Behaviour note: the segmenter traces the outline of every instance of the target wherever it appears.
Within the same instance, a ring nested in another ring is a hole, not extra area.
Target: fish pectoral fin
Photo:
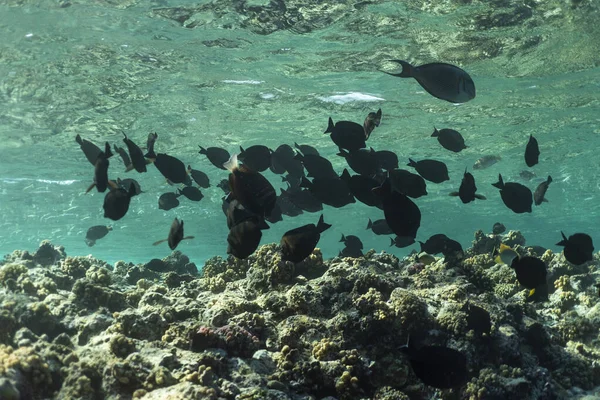
[[[459,192],[455,191],[453,193],[452,191],[449,195],[449,196],[453,196],[454,197],[459,196]]]
[[[190,240],[195,238],[195,236],[185,236],[185,237],[181,239],[183,240]]]
[[[475,198],[481,200],[485,200],[488,199],[484,196],[479,194],[475,194]]]
[[[169,239],[164,239],[157,241],[153,243],[153,246],[156,246],[162,243],[167,241]]]
[[[92,183],[87,189],[85,193],[87,194],[88,193],[96,186],[96,183]]]

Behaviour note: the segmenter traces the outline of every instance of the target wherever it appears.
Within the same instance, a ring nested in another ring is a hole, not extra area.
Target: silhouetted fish
[[[135,190],[135,195],[139,195],[142,192],[140,184],[134,179],[128,178],[122,180],[118,177],[116,182],[118,186],[122,188],[129,192],[130,186],[133,185]]]
[[[339,177],[338,176],[329,160],[321,156],[317,155],[305,155],[298,153],[294,158],[302,163],[307,172],[307,176],[313,178],[326,179],[330,178],[334,179]]]
[[[344,243],[346,247],[355,248],[361,250],[363,249],[363,244],[361,240],[357,236],[353,235],[347,235],[342,234],[342,236],[339,242],[343,242]]]
[[[471,174],[465,169],[464,175],[458,192],[454,192],[450,193],[450,196],[458,196],[464,204],[474,201],[475,199],[486,200],[485,196],[476,193],[477,189],[473,175]]]
[[[346,181],[339,178],[329,178],[323,179],[319,178],[315,178],[312,182],[304,177],[302,179],[301,187],[306,188],[318,199],[323,203],[334,207],[339,208],[351,203],[355,203],[355,200]]]
[[[451,348],[442,346],[426,346],[416,349],[410,343],[400,348],[408,357],[411,366],[414,373],[424,384],[440,389],[454,388],[463,386],[467,381],[468,372],[467,367],[467,360],[464,354]]]
[[[409,199],[406,195],[392,190],[389,179],[386,179],[381,186],[373,189],[374,192],[382,198],[385,218],[389,226],[396,235],[402,237],[406,236],[414,239],[420,226],[421,217],[421,213],[417,205]]]
[[[312,146],[304,144],[305,145],[300,145],[296,143],[294,143],[295,147],[304,155],[316,155],[316,156],[320,155],[317,149]]]
[[[413,198],[418,198],[422,196],[427,195],[426,184],[425,180],[420,175],[414,174],[407,170],[401,169],[394,169],[389,171],[389,177],[393,190],[404,194]]]
[[[406,61],[398,60],[388,60],[392,62],[399,63],[402,67],[402,71],[396,74],[383,71],[389,75],[406,78],[412,77],[416,79],[419,84],[430,94],[434,97],[454,103],[463,103],[475,98],[476,94],[475,84],[467,72],[456,66],[444,63],[433,63],[417,66],[413,66]]]
[[[90,141],[81,138],[79,134],[76,136],[76,141],[80,146],[81,149],[89,162],[93,165],[95,165],[98,156],[103,150]]]
[[[449,180],[448,171],[447,166],[442,162],[435,160],[427,159],[416,162],[410,158],[407,165],[415,168],[418,173],[425,179],[434,183],[440,183]]]
[[[345,168],[340,178],[346,182],[351,194],[359,201],[367,205],[383,209],[383,203],[380,197],[375,194],[375,193],[371,190],[381,185],[378,181],[370,177],[361,175],[356,175],[350,176],[349,172]]]
[[[163,153],[154,154],[151,159],[158,170],[169,182],[177,184],[186,183],[190,179],[185,165],[182,161],[175,157]]]
[[[126,169],[130,168],[131,164],[131,160],[126,150],[121,147],[116,146],[118,145],[113,145],[114,150],[118,153],[121,158]]]
[[[208,175],[200,170],[192,169],[190,165],[188,165],[187,169],[188,173],[192,178],[197,185],[203,188],[207,188],[210,187],[210,181]]]
[[[324,222],[323,215],[321,215],[317,225],[313,224],[309,224],[287,231],[283,236],[281,240],[282,254],[282,260],[289,261],[296,263],[301,262],[311,254],[315,248],[320,238],[320,234],[332,226]]]
[[[267,179],[258,172],[250,169],[244,165],[238,165],[236,153],[223,165],[230,171],[229,178],[230,187],[233,194],[241,203],[246,208],[260,217],[263,218],[270,215],[275,205],[277,196],[273,187]]]
[[[529,256],[522,257],[515,257],[510,266],[515,270],[517,279],[521,285],[531,290],[528,296],[532,296],[539,287],[547,285],[546,276],[547,278],[547,271],[545,263],[540,258]]]
[[[394,152],[387,150],[380,150],[376,152],[376,156],[378,160],[380,167],[385,170],[390,170],[398,168],[398,156]]]
[[[377,235],[388,235],[393,233],[393,232],[387,223],[388,222],[384,219],[380,219],[373,222],[370,218],[368,221],[367,230],[371,229],[370,230]]]
[[[592,239],[588,234],[582,233],[575,233],[567,238],[562,231],[561,234],[563,239],[556,244],[559,246],[563,246],[564,248],[563,252],[566,259],[571,263],[576,265],[580,265],[592,260],[594,248]]]
[[[548,176],[547,180],[540,183],[537,187],[534,193],[534,201],[535,205],[541,205],[543,201],[544,202],[547,202],[545,195],[551,182],[552,182],[552,177]]]
[[[146,151],[145,157],[150,158],[155,158],[156,156],[155,152],[154,151],[154,146],[159,135],[155,132],[148,134]]]
[[[202,200],[204,196],[200,190],[196,187],[189,186],[178,190],[179,193],[184,196],[188,199],[192,201],[197,201],[195,202]]]
[[[237,258],[244,259],[250,256],[257,248],[262,237],[262,233],[259,226],[261,219],[255,216],[237,224],[230,229],[227,239],[228,244],[227,253],[232,255]]]
[[[390,247],[394,246],[400,248],[404,248],[409,246],[415,243],[415,239],[413,237],[409,236],[397,236],[394,238],[390,238],[391,242]]]
[[[90,247],[94,246],[97,240],[103,238],[112,230],[112,226],[100,225],[90,227],[87,231],[85,240],[86,244]]]
[[[455,152],[460,152],[467,147],[464,142],[462,135],[457,131],[452,129],[444,129],[438,130],[435,127],[431,137],[436,137],[439,143],[446,149]]]
[[[230,155],[228,151],[224,149],[216,147],[203,148],[203,147],[199,145],[199,153],[205,155],[212,164],[216,167],[220,169],[225,170],[224,164],[230,159]]]
[[[147,171],[146,165],[147,163],[144,154],[140,148],[131,140],[127,136],[124,131],[122,132],[124,136],[123,140],[127,147],[132,164],[126,170],[135,169],[138,173],[142,173]]]
[[[340,148],[340,152],[336,154],[345,158],[350,168],[358,174],[366,176],[374,176],[382,170],[379,165],[379,161],[373,148],[368,149],[364,148],[348,152]]]
[[[111,189],[106,195],[104,199],[103,210],[104,208],[104,217],[109,218],[116,221],[125,216],[129,208],[131,197],[135,196],[135,188],[131,185],[129,191],[127,191],[121,188]]]
[[[242,161],[244,165],[255,171],[260,172],[266,171],[271,165],[271,152],[267,146],[261,145],[253,145],[244,150],[240,145],[240,152],[238,155],[238,160]]]
[[[92,184],[88,188],[85,193],[87,193],[95,187],[98,192],[105,192],[109,185],[112,187],[118,187],[114,182],[109,181],[108,174],[109,158],[113,155],[111,151],[110,145],[107,141],[105,144],[105,151],[99,153],[96,159],[94,170],[94,179]]]
[[[273,173],[282,174],[286,172],[290,175],[298,179],[304,176],[304,167],[300,160],[295,159],[296,153],[292,147],[286,144],[282,144],[275,151],[271,153],[271,170]]]
[[[188,236],[184,237],[184,221],[179,219],[175,218],[172,223],[170,229],[167,239],[160,240],[153,243],[154,246],[158,245],[166,241],[167,241],[170,249],[175,250],[179,243],[183,240],[193,239],[195,236]]]
[[[499,174],[498,182],[492,185],[500,190],[501,197],[505,205],[515,213],[523,213],[532,211],[533,198],[530,189],[521,184],[513,182],[504,183],[501,175]]]
[[[540,153],[537,140],[530,134],[529,140],[526,147],[525,156],[525,161],[528,167],[532,167],[537,164],[538,164],[539,158]]]
[[[176,207],[179,206],[180,203],[178,199],[181,195],[181,194],[169,192],[161,195],[158,200],[159,208],[160,209],[167,211]]]
[[[334,124],[332,118],[330,117],[328,122],[328,126],[324,133],[331,133],[331,140],[339,147],[351,151],[366,147],[364,128],[359,124],[349,121],[339,121]]]
[[[365,119],[363,125],[364,130],[366,139],[369,139],[370,135],[375,128],[379,126],[382,116],[382,112],[379,108],[377,112],[370,112]]]
[[[425,242],[419,242],[420,244],[421,251],[431,254],[436,254],[443,253],[446,249],[447,243],[450,239],[444,234],[434,234]]]

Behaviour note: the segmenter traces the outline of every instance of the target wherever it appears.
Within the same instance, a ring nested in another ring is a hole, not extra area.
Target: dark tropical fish
[[[424,384],[440,389],[445,389],[461,387],[467,382],[468,373],[466,356],[460,352],[451,348],[442,346],[426,346],[416,349],[409,343],[401,348],[401,349],[408,357],[411,366],[414,373]]]
[[[492,255],[494,256],[494,261],[498,264],[505,264],[510,266],[515,258],[519,258],[519,255],[514,249],[507,245],[501,243],[499,248],[495,249]]]
[[[312,178],[327,179],[334,179],[338,178],[338,176],[329,160],[321,156],[317,155],[304,155],[299,153],[295,157],[295,159],[301,162],[307,172],[307,176]]]
[[[381,185],[378,181],[368,176],[358,175],[350,176],[349,172],[345,168],[340,178],[346,182],[351,194],[358,200],[367,205],[383,209],[383,204],[381,198],[374,193],[371,190]]]
[[[446,149],[455,152],[459,152],[466,148],[463,137],[458,131],[450,129],[444,129],[438,130],[435,127],[431,137],[436,137],[441,145]]]
[[[188,173],[192,178],[197,185],[203,188],[207,188],[210,187],[210,182],[209,178],[207,174],[199,170],[192,169],[190,165],[188,165],[187,170]]]
[[[132,163],[127,169],[128,170],[135,169],[138,173],[142,173],[147,171],[146,167],[147,163],[143,153],[141,149],[131,140],[127,136],[124,132],[122,132],[124,136],[123,140],[127,146],[130,158]]]
[[[227,194],[230,192],[230,188],[228,179],[222,179],[217,185],[218,188],[222,189],[225,194]]]
[[[289,261],[296,263],[301,262],[311,254],[315,248],[320,238],[320,234],[332,226],[324,222],[323,215],[321,215],[317,225],[313,224],[309,224],[287,231],[283,236],[281,240],[282,254],[282,260]]]
[[[112,228],[111,226],[99,225],[90,227],[87,231],[85,241],[88,246],[91,247],[95,245],[96,241],[100,239],[105,237]]]
[[[176,184],[188,182],[189,178],[185,164],[177,158],[164,153],[153,154],[153,157],[150,159],[162,175],[170,182]]]
[[[562,231],[561,234],[563,239],[556,245],[565,247],[563,251],[566,259],[571,263],[576,265],[580,265],[592,260],[594,248],[592,239],[588,234],[582,233],[575,233],[567,238]]]
[[[447,244],[450,239],[444,234],[434,234],[425,242],[419,242],[420,244],[421,251],[431,254],[436,254],[443,253],[446,249]]]
[[[282,144],[271,154],[271,170],[273,173],[282,174],[286,172],[290,175],[298,179],[304,176],[304,167],[300,160],[295,159],[296,153],[292,147],[286,144]]]
[[[487,155],[478,159],[473,166],[473,169],[485,169],[501,160],[501,156],[497,155]]]
[[[452,239],[448,238],[445,244],[445,248],[442,252],[445,258],[459,258],[459,259],[463,258],[464,254],[464,253],[463,249],[460,243]]]
[[[237,258],[244,259],[248,257],[258,248],[262,235],[260,224],[263,220],[255,216],[237,224],[230,229],[227,239],[228,244],[227,253],[232,255]]]
[[[169,233],[168,238],[157,241],[153,243],[154,246],[158,245],[164,242],[168,242],[169,247],[171,250],[175,250],[179,243],[183,240],[193,239],[194,236],[184,236],[184,221],[179,219],[175,218],[171,225]]]
[[[551,176],[548,176],[547,180],[539,184],[536,189],[533,196],[534,196],[534,201],[535,205],[541,205],[543,201],[544,202],[545,202],[549,201],[545,198],[545,195],[552,180]]]
[[[135,196],[135,188],[131,185],[128,192],[122,188],[112,189],[105,195],[103,207],[104,211],[104,217],[111,219],[115,221],[120,219],[125,216],[129,208],[131,197]]]
[[[203,147],[199,145],[200,151],[199,149],[199,154],[205,155],[212,164],[216,167],[220,169],[225,170],[224,164],[230,159],[230,155],[228,151],[224,149],[216,147],[203,148]]]
[[[294,146],[304,155],[314,155],[318,156],[320,155],[317,149],[312,146],[308,145],[300,145],[294,142]]]
[[[121,158],[126,169],[130,167],[131,165],[131,160],[127,152],[124,148],[113,145],[114,150],[118,153]]]
[[[444,63],[434,63],[426,64],[415,67],[405,61],[399,60],[388,60],[392,62],[399,63],[402,67],[402,71],[396,74],[385,72],[390,75],[405,78],[414,78],[428,93],[437,98],[454,103],[463,103],[475,98],[476,94],[475,84],[467,72],[456,66]]]
[[[324,179],[316,178],[311,182],[307,178],[303,177],[301,187],[306,188],[318,199],[323,203],[334,207],[339,208],[351,203],[355,203],[355,200],[346,181],[339,178],[328,178]]]
[[[491,185],[501,190],[500,191],[501,197],[505,205],[515,213],[523,213],[532,211],[533,198],[530,189],[521,184],[513,182],[504,183],[501,175],[499,174],[498,182]]]
[[[422,196],[427,195],[426,184],[425,180],[420,175],[414,174],[409,171],[402,169],[394,169],[389,171],[389,177],[392,187],[392,189],[413,198],[418,198]]]
[[[154,133],[150,133],[148,134],[147,143],[147,148],[146,146],[147,151],[145,155],[145,157],[150,158],[155,158],[156,156],[155,152],[154,151],[154,146],[156,141],[158,137],[158,135],[155,131]]]
[[[93,165],[95,165],[98,156],[102,153],[102,149],[101,149],[92,142],[85,139],[82,139],[79,133],[76,137],[76,141],[80,146],[81,149],[89,162]]]
[[[406,195],[392,190],[389,179],[386,179],[381,186],[373,189],[374,192],[382,198],[384,214],[386,220],[389,226],[396,235],[402,237],[406,236],[414,239],[420,226],[421,217],[421,213],[417,205],[409,199]]]
[[[536,177],[537,175],[532,171],[531,171],[524,170],[519,173],[519,177],[523,179],[528,181]]]
[[[521,285],[529,289],[530,289],[529,296],[532,296],[538,288],[547,285],[547,272],[546,265],[540,258],[529,256],[522,257],[515,257],[510,266],[515,270],[517,279]]]
[[[286,191],[286,195],[293,204],[302,210],[308,212],[317,212],[322,211],[322,202],[314,195],[307,189],[295,188],[291,188]],[[282,193],[283,195],[283,188]]]
[[[379,108],[377,112],[370,112],[365,119],[363,125],[364,130],[366,139],[369,139],[370,135],[375,128],[379,126],[382,116],[382,112]]]
[[[544,247],[537,245],[528,246],[528,248],[536,254],[540,256],[542,256],[548,249]]]
[[[345,151],[344,149],[340,149],[340,151],[337,155],[345,158],[350,168],[358,174],[366,176],[376,176],[381,170],[379,165],[379,161],[373,148],[368,149],[364,148],[365,149],[360,149],[350,152]]]
[[[238,160],[242,161],[244,165],[255,171],[259,172],[263,172],[267,170],[271,165],[271,152],[267,146],[261,145],[255,145],[248,147],[245,151],[240,145],[240,152],[238,155]]]
[[[288,192],[281,188],[281,195],[277,197],[277,204],[281,210],[282,214],[290,217],[294,217],[303,214],[303,210],[295,204],[293,202],[290,197]]]
[[[229,178],[229,184],[235,198],[237,198],[245,208],[262,218],[269,216],[275,206],[277,197],[275,190],[268,180],[264,176],[258,172],[250,169],[244,165],[239,165],[237,161],[237,155],[235,154],[223,165],[230,171]]]
[[[158,200],[159,208],[160,209],[167,211],[176,207],[179,206],[180,203],[178,199],[181,195],[181,194],[169,192],[161,195]]]
[[[380,150],[376,152],[376,156],[378,160],[380,167],[385,170],[390,170],[398,168],[398,156],[394,152],[387,150]]]
[[[345,236],[343,233],[342,236],[339,242],[343,242],[346,247],[359,249],[362,250],[363,248],[363,244],[361,240],[356,236],[355,235],[351,235]]]
[[[203,195],[201,191],[197,187],[187,186],[189,187],[185,187],[182,189],[178,189],[179,194],[180,194],[192,201],[197,201],[195,202],[202,200],[204,196]]]
[[[388,222],[384,219],[380,219],[373,222],[370,218],[368,221],[367,230],[371,229],[370,230],[377,235],[388,235],[393,233],[393,232],[387,223]]]
[[[351,151],[366,147],[364,129],[360,124],[349,121],[338,121],[335,125],[331,117],[330,117],[328,122],[328,126],[324,134],[331,133],[331,140],[339,147]]]
[[[361,257],[364,255],[362,251],[362,250],[356,248],[344,247],[338,254],[339,257],[347,257],[356,258]]]
[[[448,171],[447,166],[442,162],[435,160],[427,159],[416,162],[410,158],[407,165],[415,168],[418,173],[425,179],[434,183],[440,183],[449,180]]]
[[[283,220],[283,211],[278,202],[276,201],[275,205],[271,213],[268,217],[265,217],[266,221],[270,223],[275,224],[275,223]]]
[[[394,238],[390,238],[391,242],[390,247],[394,246],[398,248],[404,248],[409,246],[415,243],[415,239],[413,237],[409,236],[397,236]]]
[[[129,178],[121,180],[120,178],[117,178],[117,185],[122,188],[129,192],[130,186],[133,185],[135,189],[135,195],[139,195],[142,192],[140,184],[134,179]]]
[[[105,192],[109,186],[113,187],[117,187],[117,185],[110,181],[108,177],[109,158],[113,155],[111,151],[110,145],[107,141],[105,144],[105,151],[98,154],[94,167],[94,182],[90,185],[86,191],[86,193],[90,192],[95,186],[98,192]]]
[[[532,167],[537,164],[538,164],[539,158],[540,153],[537,140],[530,134],[529,140],[526,147],[525,156],[525,161],[528,167]]]
[[[501,223],[498,222],[493,225],[492,232],[493,234],[498,235],[503,233],[506,231],[506,227]]]
[[[467,329],[472,330],[478,335],[490,335],[492,326],[491,319],[489,312],[483,308],[468,302],[461,308],[467,315]]]
[[[450,193],[450,196],[458,196],[464,204],[474,201],[475,199],[486,200],[485,196],[476,193],[477,189],[473,175],[465,170],[464,175],[458,192],[454,192]]]

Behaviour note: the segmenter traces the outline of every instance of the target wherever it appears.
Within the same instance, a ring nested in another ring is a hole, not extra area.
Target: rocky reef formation
[[[495,264],[490,251],[501,242],[512,245],[522,256],[544,250],[527,247],[519,231],[497,236],[477,232],[472,246],[461,259],[438,259],[427,265],[417,262],[415,255],[401,260],[389,254],[370,251],[363,257],[323,260],[318,248],[306,261],[295,265],[281,260],[276,244],[264,245],[247,260],[211,258],[199,273],[187,257],[176,251],[165,259],[138,265],[119,262],[112,266],[91,257],[68,257],[63,249],[44,242],[35,254],[17,251],[5,257],[0,269],[0,398],[10,400],[47,398],[60,399],[379,399],[543,399],[582,398],[600,384],[598,333],[600,326],[600,301],[596,286],[599,259],[577,268],[567,263],[562,255],[548,250],[538,255],[548,264],[549,301],[531,300],[508,266]],[[469,380],[462,388],[442,391],[422,385],[399,348],[410,338],[419,345],[444,345],[463,352],[468,358]],[[475,310],[489,316],[490,325],[478,323]]]

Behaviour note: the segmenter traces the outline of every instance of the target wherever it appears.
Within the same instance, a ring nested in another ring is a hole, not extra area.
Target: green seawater
[[[65,247],[68,255],[91,255],[107,261],[143,262],[171,254],[166,244],[154,247],[152,242],[165,238],[175,216],[185,220],[186,234],[196,236],[178,248],[200,267],[208,257],[226,254],[227,229],[221,207],[222,191],[214,185],[228,176],[198,153],[198,145],[224,147],[232,153],[250,145],[311,144],[331,160],[338,173],[347,165],[328,136],[323,134],[329,118],[362,122],[369,112],[382,108],[384,118],[367,143],[376,150],[395,150],[403,166],[409,159],[433,158],[447,163],[451,180],[440,184],[428,183],[428,196],[415,200],[423,213],[418,239],[424,241],[432,234],[443,233],[469,247],[477,229],[489,232],[496,221],[523,233],[529,244],[555,249],[561,233],[587,232],[599,241],[600,193],[600,67],[598,5],[591,2],[532,2],[524,9],[511,2],[499,17],[487,2],[288,2],[286,12],[274,10],[279,2],[125,1],[0,1],[0,254],[19,249],[34,251],[44,238]],[[122,145],[121,129],[142,146],[149,132],[158,132],[157,151],[169,153],[209,175],[212,184],[199,204],[181,198],[181,207],[165,212],[157,208],[158,195],[173,189],[152,165],[146,174],[126,173],[118,156],[111,159],[110,178],[137,178],[145,192],[132,200],[128,215],[115,223],[102,217],[103,193],[83,194],[93,178],[93,170],[74,140],[77,134],[100,145],[106,142]],[[412,79],[395,78],[378,71],[391,68],[385,59],[405,59],[418,64],[438,61],[458,64],[469,72],[477,85],[477,99],[459,106],[431,97]],[[389,248],[389,238],[365,230],[368,219],[384,218],[380,210],[358,203],[339,209],[324,206],[324,219],[334,226],[323,234],[319,246],[326,257],[334,257],[342,247],[341,234],[359,235],[367,249],[384,250],[402,256],[418,245],[403,249]],[[504,206],[494,186],[499,172],[508,181],[521,182],[533,189],[550,174],[553,178],[545,204],[518,216]],[[474,174],[479,191],[489,199],[464,205],[448,194],[459,186],[465,166]],[[434,128],[454,128],[462,133],[469,148],[456,155],[445,150],[430,135]],[[318,220],[318,212],[293,218],[286,217],[263,233],[262,243],[278,242],[285,231]],[[540,163],[531,169],[537,177],[525,182],[518,174],[527,168],[522,157],[530,133],[536,137],[541,149]],[[90,249],[84,241],[86,229],[97,224],[110,224],[115,229]],[[503,160],[487,169],[472,171],[478,157],[499,154]],[[282,187],[280,176],[264,173],[277,188]]]

